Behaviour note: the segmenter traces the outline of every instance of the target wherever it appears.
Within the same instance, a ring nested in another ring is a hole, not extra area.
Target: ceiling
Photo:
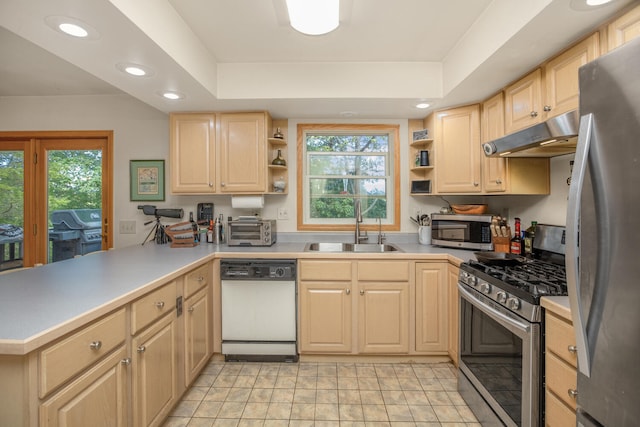
[[[0,13],[0,96],[108,95],[126,93],[163,112],[210,110],[269,110],[275,118],[421,118],[433,109],[481,101],[587,33],[634,0],[621,0],[587,11],[581,0],[341,0],[339,28],[324,36],[306,36],[290,28],[284,0],[1,0]],[[76,39],[58,32],[48,22],[58,16],[70,17],[89,25],[94,30],[88,39]],[[149,77],[132,77],[121,72],[116,64],[135,63],[152,69]],[[169,102],[160,95],[168,89],[184,94],[184,99]],[[420,100],[433,105],[428,111],[414,108]]]

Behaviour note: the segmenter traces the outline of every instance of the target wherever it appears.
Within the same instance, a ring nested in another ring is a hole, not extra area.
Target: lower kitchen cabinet
[[[449,338],[448,319],[449,306],[447,262],[421,262],[416,264],[416,297],[415,301],[416,309],[416,351],[420,352],[439,353],[445,354],[449,349]]]
[[[209,286],[204,288],[185,300],[184,305],[185,369],[185,386],[189,386],[197,377],[199,373],[208,361],[212,354],[212,312]]]
[[[176,318],[175,311],[163,317],[138,335],[132,339],[133,357],[133,393],[134,423],[136,427],[161,425],[178,399],[178,369],[177,358],[178,354]]]
[[[449,333],[448,352],[450,357],[455,365],[458,366],[459,348],[459,324],[460,320],[459,309],[458,280],[459,274],[459,267],[449,264],[448,267],[448,282],[447,286],[448,290],[448,314],[449,322],[448,327]]]
[[[128,425],[128,384],[127,379],[131,360],[127,356],[126,346],[122,346],[112,353],[43,403],[40,407],[40,427],[69,427],[100,426],[107,425],[117,427],[123,427]]]
[[[409,353],[409,282],[394,283],[358,282],[358,291],[358,353],[367,354],[396,354]]]

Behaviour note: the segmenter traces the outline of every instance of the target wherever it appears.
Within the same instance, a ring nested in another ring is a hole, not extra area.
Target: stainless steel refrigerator
[[[566,247],[567,278],[571,308],[578,348],[578,425],[615,427],[638,426],[640,422],[640,39],[637,39],[580,68],[580,127],[568,203]]]

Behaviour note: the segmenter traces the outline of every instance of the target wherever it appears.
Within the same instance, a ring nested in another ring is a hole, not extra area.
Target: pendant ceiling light
[[[291,26],[299,32],[310,35],[321,35],[332,31],[338,27],[339,23],[339,0],[286,0],[287,7]]]

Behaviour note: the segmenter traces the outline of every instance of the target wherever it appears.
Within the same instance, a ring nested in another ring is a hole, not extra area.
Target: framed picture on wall
[[[164,160],[130,160],[130,201],[164,201],[165,197],[165,187]]]

